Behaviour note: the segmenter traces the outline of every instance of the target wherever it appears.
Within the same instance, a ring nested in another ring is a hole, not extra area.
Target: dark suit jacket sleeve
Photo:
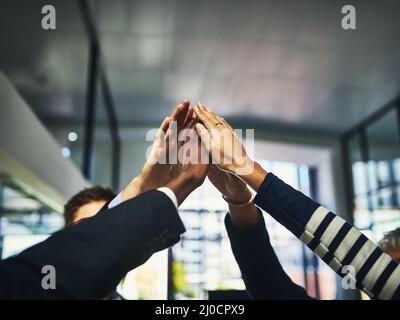
[[[124,275],[131,270],[145,262],[154,253],[169,247],[180,240],[180,236],[185,230],[175,207],[171,200],[162,192],[154,190],[145,193],[131,200],[125,202],[111,209],[103,210],[100,214],[58,232],[53,235],[45,241],[30,248],[15,257],[0,262],[0,298],[11,299],[101,299],[113,290]],[[46,290],[42,289],[41,283],[44,276],[41,272],[44,265],[54,266],[56,271],[56,290]]]
[[[295,235],[339,275],[346,278],[349,283],[353,283],[372,298],[379,299],[400,299],[400,265],[384,252],[357,229],[343,219],[285,183],[270,172],[261,185],[253,202],[267,212]]]
[[[251,298],[256,299],[311,299],[303,288],[293,283],[283,269],[271,245],[262,215],[260,212],[260,220],[258,224],[252,227],[238,231],[232,224],[229,215],[226,216],[225,223],[232,247],[233,253],[241,271],[243,279],[245,283],[247,291]]]

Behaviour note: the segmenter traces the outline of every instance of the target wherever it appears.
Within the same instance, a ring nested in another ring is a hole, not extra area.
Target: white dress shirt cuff
[[[162,192],[168,196],[171,200],[176,208],[177,210],[178,208],[178,202],[176,197],[173,191],[170,189],[166,187],[160,187],[162,188],[158,188],[157,190]],[[114,207],[115,207],[123,202],[122,197],[122,192],[121,192],[109,203],[108,208],[110,209]]]
[[[122,197],[122,192],[121,192],[109,203],[108,208],[110,209],[122,203],[123,202]]]

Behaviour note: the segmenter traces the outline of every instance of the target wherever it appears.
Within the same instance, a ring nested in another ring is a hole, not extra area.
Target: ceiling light
[[[61,150],[62,155],[67,158],[69,158],[71,155],[71,150],[69,148],[65,147],[64,146]]]
[[[68,135],[68,140],[71,142],[73,142],[77,141],[78,137],[78,134],[75,132],[69,132]]]

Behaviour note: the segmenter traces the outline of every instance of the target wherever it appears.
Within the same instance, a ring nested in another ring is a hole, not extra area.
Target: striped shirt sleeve
[[[400,265],[392,259],[358,230],[346,221],[285,183],[271,173],[269,173],[260,187],[253,202],[263,209],[294,234],[336,272],[341,276],[352,277],[358,287],[372,298],[385,300],[390,299],[400,299]],[[354,273],[343,272],[345,266],[351,266]]]

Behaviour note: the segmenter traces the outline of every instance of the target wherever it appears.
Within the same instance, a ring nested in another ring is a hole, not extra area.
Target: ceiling
[[[357,30],[346,31],[341,28],[341,9],[348,1],[298,0],[241,1],[223,0],[184,1],[180,0],[146,0],[140,1],[118,0],[91,0],[90,5],[98,30],[104,60],[120,123],[127,126],[145,123],[157,123],[184,97],[196,102],[200,99],[226,117],[248,124],[254,123],[307,129],[319,132],[342,133],[361,121],[400,93],[400,36],[400,1],[351,0],[357,11]],[[3,0],[0,6],[0,37],[2,45],[0,52],[0,66],[16,85],[43,121],[82,121],[84,113],[88,49],[87,36],[76,1],[41,1]],[[40,28],[41,8],[45,4],[54,4],[57,10],[57,31],[45,31]]]

